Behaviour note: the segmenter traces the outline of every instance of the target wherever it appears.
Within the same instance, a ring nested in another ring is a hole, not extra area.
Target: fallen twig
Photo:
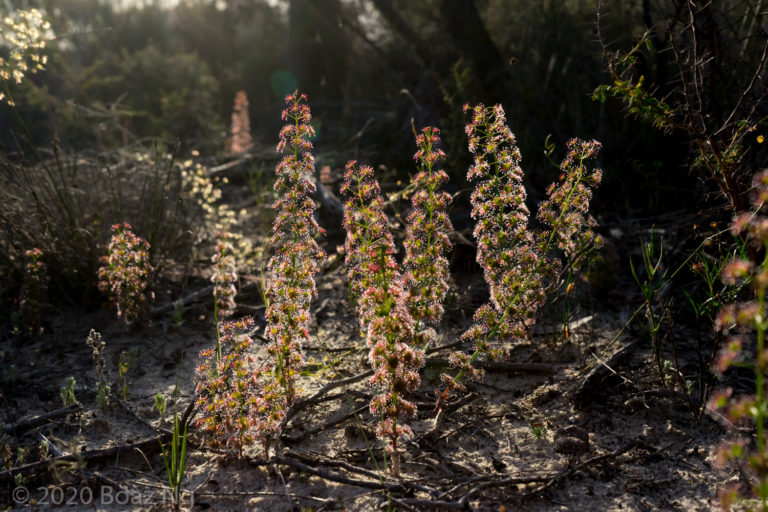
[[[284,434],[281,438],[282,441],[287,444],[296,443],[301,441],[308,437],[331,428],[337,425],[353,418],[364,411],[369,409],[369,405],[365,405],[353,411],[333,419],[328,422],[311,428],[302,432],[300,435],[290,436]]]
[[[358,382],[373,375],[374,372],[372,370],[348,378],[332,381],[325,385],[312,396],[298,402],[287,412],[283,423],[284,427],[297,413],[306,408],[319,402],[319,399],[328,392],[339,387]]]
[[[427,492],[434,492],[435,490],[421,485],[414,482],[405,481],[397,483],[386,482],[381,479],[377,481],[354,479],[345,476],[309,466],[299,461],[289,457],[276,455],[269,459],[269,462],[293,467],[308,474],[339,483],[373,489],[382,489],[394,492],[404,493],[410,490],[421,490]]]
[[[15,423],[5,426],[2,432],[9,435],[12,434],[16,434],[33,429],[46,423],[51,420],[67,416],[82,410],[82,406],[78,401],[77,403],[47,413],[30,418],[25,418]]]
[[[129,452],[136,449],[144,451],[160,449],[160,443],[168,437],[165,433],[134,443],[121,445],[105,449],[99,449],[86,451],[76,454],[65,455],[19,466],[6,471],[0,472],[0,482],[11,480],[18,474],[26,475],[44,469],[47,471],[49,467],[62,462],[95,461],[117,456],[125,452]]]

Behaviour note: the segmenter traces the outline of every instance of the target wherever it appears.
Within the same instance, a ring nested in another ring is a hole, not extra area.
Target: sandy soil
[[[294,415],[270,465],[255,447],[239,460],[197,445],[193,433],[183,487],[186,507],[192,510],[451,510],[686,510],[713,510],[717,488],[742,476],[712,471],[712,450],[726,435],[723,427],[706,415],[698,418],[683,394],[663,389],[650,363],[646,342],[629,330],[618,336],[624,315],[584,299],[572,317],[578,325],[567,342],[541,327],[531,341],[513,347],[511,363],[532,363],[534,372],[513,367],[489,368],[483,381],[470,387],[468,397],[455,397],[435,420],[431,415],[440,374],[451,348],[430,352],[420,391],[413,397],[420,407],[413,425],[415,437],[406,444],[401,478],[393,479],[384,469],[383,449],[370,428],[375,423],[366,406],[372,392],[365,379],[337,388]],[[197,353],[211,344],[210,299],[187,305],[182,325],[175,325],[169,314],[155,319],[151,327],[136,332],[123,329],[105,310],[84,316],[61,315],[42,335],[26,341],[6,336],[0,347],[0,417],[6,424],[62,407],[58,389],[70,374],[77,380],[75,394],[84,410],[3,439],[12,447],[29,446],[27,463],[39,460],[38,446],[42,434],[65,454],[93,454],[92,450],[124,446],[111,456],[41,468],[24,476],[22,483],[37,501],[36,509],[58,508],[49,503],[65,500],[65,510],[166,510],[162,495],[167,484],[158,442],[151,442],[162,426],[152,398],[160,392],[170,396],[178,382],[180,410],[192,400]],[[319,276],[320,297],[315,305],[315,335],[306,350],[308,369],[301,381],[303,397],[313,396],[325,383],[366,373],[366,352],[351,308],[345,298],[345,279],[338,265]],[[114,379],[120,351],[133,352],[127,400],[104,409],[95,404],[96,373],[84,341],[91,327],[101,332],[107,344],[107,368]],[[455,285],[437,346],[454,344],[484,296],[479,276],[470,276]],[[15,483],[0,479],[0,502],[15,510],[30,509],[30,505],[14,503]],[[256,294],[242,296],[242,313],[252,313],[264,325]],[[564,442],[560,430],[571,425],[580,428]],[[254,345],[256,358],[265,357],[262,342]],[[683,330],[677,336],[685,341],[693,336]],[[587,436],[588,445],[572,436]]]

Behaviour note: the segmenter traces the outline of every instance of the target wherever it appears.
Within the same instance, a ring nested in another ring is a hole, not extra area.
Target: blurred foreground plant
[[[8,81],[12,81],[17,84],[21,83],[26,74],[35,73],[44,69],[47,62],[47,55],[42,54],[48,40],[53,39],[50,22],[44,19],[43,12],[38,9],[17,10],[0,20],[0,82],[3,82],[5,90],[0,92],[0,103],[4,100],[12,106],[12,100],[7,96],[8,90]]]
[[[721,445],[717,452],[716,462],[721,466],[729,462],[739,462],[744,470],[753,480],[753,491],[757,496],[762,512],[768,511],[768,454],[765,426],[768,403],[765,386],[768,369],[768,352],[766,348],[765,337],[768,324],[766,317],[766,293],[768,286],[768,218],[765,211],[768,200],[768,170],[764,170],[753,177],[752,211],[739,214],[732,223],[732,231],[737,235],[743,236],[754,248],[753,254],[760,254],[754,259],[736,258],[726,265],[722,272],[722,278],[725,285],[750,284],[754,292],[751,300],[730,304],[722,308],[715,321],[715,328],[727,336],[715,362],[715,371],[722,375],[730,366],[750,369],[755,375],[755,394],[732,398],[733,390],[727,389],[714,393],[709,403],[710,410],[724,411],[733,423],[754,423],[756,427],[755,446],[751,449],[749,439],[741,438]],[[739,498],[738,487],[728,487],[721,492],[721,504],[726,510]],[[754,350],[752,342],[753,332],[755,341]]]

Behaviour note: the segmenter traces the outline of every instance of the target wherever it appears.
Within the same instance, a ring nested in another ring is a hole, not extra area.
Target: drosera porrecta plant
[[[276,212],[270,243],[272,254],[267,267],[268,274],[265,293],[267,326],[265,331],[269,344],[267,349],[272,359],[274,378],[282,389],[288,406],[292,404],[296,395],[296,379],[302,363],[302,344],[309,340],[310,306],[317,294],[314,276],[325,255],[315,238],[324,232],[313,216],[317,205],[311,197],[316,188],[311,179],[314,172],[314,159],[311,152],[315,132],[310,123],[311,115],[306,95],[295,92],[285,98],[286,106],[281,116],[285,124],[280,132],[280,141],[276,149],[285,155],[276,168],[277,179],[274,187],[277,197],[273,207]]]
[[[449,264],[447,256],[451,249],[449,235],[453,230],[447,211],[452,196],[440,189],[448,180],[448,174],[439,167],[446,155],[440,147],[439,129],[426,126],[416,138],[417,150],[414,157],[419,166],[419,171],[410,181],[415,190],[411,198],[412,209],[407,218],[403,281],[407,307],[416,324],[415,329],[421,347],[425,348],[435,336],[434,330],[426,326],[438,324],[444,314],[443,304],[448,288]]]
[[[764,170],[753,177],[752,212],[741,213],[733,221],[732,230],[735,235],[744,237],[754,249],[752,258],[736,257],[722,269],[722,279],[725,285],[748,285],[753,291],[752,298],[743,302],[732,303],[722,308],[715,321],[715,328],[725,335],[724,343],[715,361],[714,370],[721,375],[731,367],[747,368],[755,374],[755,394],[733,397],[733,389],[725,389],[712,394],[709,404],[710,409],[724,412],[732,423],[754,425],[756,430],[753,447],[749,438],[740,438],[722,444],[717,450],[716,463],[721,467],[729,463],[739,463],[744,474],[748,475],[761,512],[768,512],[768,450],[765,425],[768,412],[768,398],[765,387],[768,370],[768,352],[765,339],[768,326],[766,319],[766,303],[768,288],[768,233],[765,228],[768,223],[768,170]],[[720,499],[722,507],[727,510],[740,498],[739,485],[732,485],[720,490]]]
[[[473,218],[476,222],[474,234],[478,246],[477,258],[489,286],[490,300],[476,311],[473,324],[461,338],[475,343],[474,353],[454,352],[448,361],[457,369],[456,375],[443,374],[444,391],[438,393],[435,415],[452,390],[463,390],[462,378],[481,379],[483,372],[472,364],[478,356],[484,355],[490,359],[507,358],[509,342],[527,338],[536,318],[537,311],[544,303],[549,290],[560,283],[559,273],[580,267],[589,248],[601,242],[592,232],[594,221],[587,213],[592,189],[599,184],[602,172],[587,165],[596,155],[601,145],[595,141],[587,142],[576,139],[569,141],[567,155],[561,166],[561,175],[558,182],[549,187],[546,199],[539,208],[539,219],[545,228],[535,233],[529,226],[530,213],[526,203],[527,197],[523,182],[523,172],[520,166],[521,155],[511,130],[507,127],[503,108],[499,105],[490,108],[480,104],[474,107],[464,106],[472,118],[465,128],[474,160],[467,176],[468,180],[477,182],[471,197]],[[566,268],[562,267],[557,250],[566,258]]]
[[[106,294],[117,309],[117,315],[123,319],[126,324],[131,324],[143,320],[147,313],[153,297],[150,287],[150,281],[152,270],[149,257],[149,242],[134,234],[130,225],[126,223],[112,225],[112,235],[107,248],[107,253],[102,259],[103,264],[98,271],[99,280],[99,289]]]
[[[412,435],[412,430],[405,420],[416,414],[416,405],[405,398],[404,394],[415,391],[420,383],[419,369],[424,365],[423,349],[414,346],[414,321],[408,309],[406,293],[401,284],[402,280],[394,257],[396,252],[389,228],[379,185],[370,166],[359,165],[354,160],[347,164],[341,192],[344,199],[344,226],[347,232],[346,255],[351,287],[356,296],[359,316],[369,350],[369,360],[374,369],[374,374],[370,381],[380,392],[370,401],[370,412],[380,419],[377,431],[378,437],[388,441],[387,450],[392,461],[391,472],[396,476],[400,474],[400,439]]]
[[[252,443],[254,439],[252,421],[255,393],[254,384],[254,358],[247,352],[253,341],[248,333],[254,324],[252,318],[249,317],[235,321],[226,321],[220,327],[220,333],[215,347],[201,351],[200,356],[202,360],[196,371],[196,384],[197,400],[196,407],[200,412],[196,422],[207,444],[215,448],[229,448],[241,455],[244,448]]]

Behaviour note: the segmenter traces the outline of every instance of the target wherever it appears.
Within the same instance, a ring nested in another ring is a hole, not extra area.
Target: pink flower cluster
[[[419,369],[424,365],[423,350],[413,347],[414,321],[407,307],[405,290],[400,286],[403,281],[394,258],[396,251],[385,213],[379,185],[372,168],[352,161],[347,164],[341,192],[346,201],[344,207],[344,226],[347,232],[346,257],[352,291],[357,296],[360,322],[366,333],[366,342],[369,348],[369,360],[375,371],[370,383],[380,390],[370,403],[371,414],[381,418],[377,430],[378,437],[390,440],[387,449],[391,456],[393,474],[398,475],[400,471],[400,449],[398,445],[400,437],[413,435],[411,429],[403,420],[416,414],[416,405],[404,398],[403,394],[415,391],[420,383]]]
[[[247,317],[236,321],[225,322],[220,329],[217,347],[204,350],[199,354],[203,362],[197,367],[197,407],[201,414],[196,423],[210,447],[231,449],[242,455],[244,448],[259,440],[267,450],[279,434],[284,412],[282,407],[275,407],[274,395],[278,391],[262,381],[264,371],[255,369],[253,357],[247,353],[252,341],[248,333],[254,326],[253,318]]]
[[[713,394],[708,404],[711,410],[724,412],[734,424],[755,423],[757,432],[754,448],[744,438],[725,443],[718,448],[715,461],[721,466],[730,463],[746,462],[741,468],[756,477],[755,493],[759,499],[763,510],[768,509],[768,450],[765,427],[768,399],[765,388],[766,378],[768,374],[768,351],[765,340],[766,293],[768,289],[768,258],[764,255],[768,249],[768,178],[768,169],[756,174],[753,179],[752,212],[742,213],[735,218],[731,226],[734,235],[744,237],[748,243],[755,247],[759,261],[739,258],[734,259],[723,268],[722,281],[729,285],[749,285],[754,291],[754,299],[745,302],[730,304],[721,309],[715,321],[715,329],[726,334],[725,342],[714,363],[714,370],[721,375],[732,366],[749,368],[754,372],[756,393],[733,398],[731,389],[725,389]],[[726,488],[721,494],[721,504],[726,505],[733,502],[739,495],[734,488]],[[753,334],[756,338],[756,349],[751,356],[743,348],[752,345],[748,340]]]
[[[210,279],[214,284],[214,288],[213,292],[215,304],[215,313],[216,321],[222,318],[227,318],[233,315],[236,308],[236,304],[234,299],[237,293],[236,285],[238,278],[234,253],[234,248],[232,242],[233,235],[228,232],[218,232],[219,239],[214,254],[211,259],[214,266],[214,272]]]
[[[287,106],[281,116],[286,122],[280,133],[280,141],[276,149],[286,155],[276,167],[277,180],[274,187],[280,196],[272,207],[278,212],[273,225],[270,245],[273,255],[268,264],[269,275],[266,289],[267,309],[266,316],[267,320],[266,335],[270,342],[268,350],[275,363],[275,378],[284,391],[286,403],[290,405],[295,397],[295,379],[302,362],[301,344],[309,339],[310,306],[317,294],[314,276],[324,253],[314,238],[323,232],[314,217],[316,205],[310,196],[316,189],[310,178],[315,173],[311,139],[315,133],[310,123],[311,119],[310,109],[306,104],[306,96],[297,92],[286,97]]]
[[[448,175],[438,167],[446,155],[440,148],[439,129],[432,127],[424,127],[416,140],[418,150],[413,158],[419,163],[419,171],[411,180],[416,189],[412,197],[412,210],[407,218],[406,237],[404,243],[405,249],[403,287],[406,291],[406,304],[411,315],[416,322],[437,324],[443,316],[443,301],[448,289],[449,263],[447,257],[452,245],[448,235],[454,230],[447,214],[447,209],[451,201],[450,195],[439,190],[448,180]],[[425,341],[420,345],[425,346],[434,336],[433,329],[419,330]]]
[[[99,269],[98,274],[100,281],[98,286],[101,291],[107,294],[112,302],[116,305],[118,317],[122,317],[126,324],[131,324],[145,316],[151,295],[148,289],[152,269],[149,259],[149,246],[148,242],[134,234],[130,225],[126,223],[112,225],[113,234],[107,248],[107,255],[102,258],[103,266]]]

